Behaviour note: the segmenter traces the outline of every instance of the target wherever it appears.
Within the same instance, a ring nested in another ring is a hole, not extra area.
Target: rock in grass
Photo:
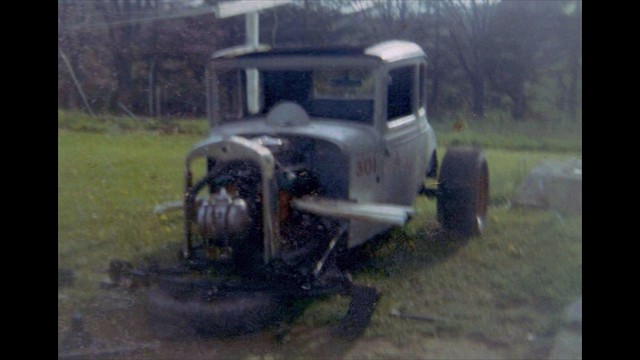
[[[563,359],[582,359],[582,295],[580,297],[565,308],[564,320],[566,321],[566,326],[558,332],[554,341],[554,344],[549,355],[550,360]]]
[[[582,295],[578,299],[573,302],[566,308],[565,312],[565,316],[566,320],[571,327],[578,328],[578,326],[581,330],[582,324]]]
[[[68,268],[59,268],[58,271],[58,286],[59,288],[64,287],[69,287],[73,285],[75,278],[75,274],[73,270]]]
[[[93,343],[93,337],[89,332],[85,330],[84,325],[84,319],[81,313],[75,312],[71,319],[71,328],[62,340],[60,345],[60,349],[64,351],[82,349],[89,346]]]
[[[562,161],[547,161],[542,163],[534,168],[528,177],[523,183],[515,196],[512,200],[513,205],[517,207],[529,207],[547,209],[553,209],[564,212],[577,213],[582,213],[582,161],[579,159],[569,159]]]

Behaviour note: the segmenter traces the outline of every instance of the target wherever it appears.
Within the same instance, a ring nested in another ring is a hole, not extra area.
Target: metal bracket
[[[429,198],[437,198],[437,195],[438,197],[440,193],[438,189],[428,188],[427,188],[424,186],[420,189],[419,194],[420,195],[424,195]]]
[[[327,248],[320,259],[316,264],[314,268],[313,274],[314,278],[318,278],[319,275],[323,268],[325,263],[340,237],[346,232],[348,226],[345,222],[340,228],[335,236],[331,239]]]

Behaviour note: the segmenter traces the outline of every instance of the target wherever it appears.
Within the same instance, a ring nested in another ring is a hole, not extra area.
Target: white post
[[[221,19],[235,16],[245,14],[246,46],[251,49],[256,50],[259,46],[259,11],[276,7],[292,3],[295,0],[235,0],[233,1],[223,1],[216,4],[216,17]],[[247,102],[249,114],[256,114],[260,111],[259,74],[258,69],[246,69],[247,87]]]
[[[257,11],[246,14],[245,26],[246,32],[246,41],[248,46],[252,47],[257,48],[259,44],[259,15]]]
[[[248,110],[250,114],[254,114],[258,113],[260,109],[259,96],[259,74],[257,69],[246,69],[247,83],[247,100]],[[246,42],[247,46],[255,50],[259,45],[259,15],[257,11],[245,14]]]

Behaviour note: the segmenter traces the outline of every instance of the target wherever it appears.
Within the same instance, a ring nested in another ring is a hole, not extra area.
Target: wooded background
[[[278,46],[369,45],[379,41],[394,39],[414,41],[423,47],[428,57],[428,111],[431,118],[447,118],[482,119],[491,116],[520,121],[561,121],[582,123],[582,1],[400,0],[295,0],[290,4],[260,12],[260,43]],[[90,112],[163,118],[205,116],[205,67],[208,58],[214,51],[245,43],[244,16],[217,19],[212,9],[217,0],[192,1],[160,0],[58,0],[58,108],[63,109],[78,109]]]

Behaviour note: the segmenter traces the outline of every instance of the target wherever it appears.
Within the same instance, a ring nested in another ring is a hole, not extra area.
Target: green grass
[[[153,214],[153,207],[159,203],[180,199],[182,191],[182,172],[184,155],[199,137],[186,135],[162,136],[150,133],[109,134],[78,133],[58,130],[58,253],[60,265],[76,268],[84,278],[94,281],[97,268],[104,267],[110,257],[130,258],[179,238],[180,231],[179,216],[172,214],[158,216]]]
[[[61,129],[82,132],[120,134],[118,133],[141,131],[149,131],[156,132],[160,134],[185,134],[198,135],[202,136],[208,133],[208,125],[205,119],[158,119],[142,117],[136,119],[127,117],[118,117],[107,115],[98,115],[95,117],[91,117],[81,112],[58,110],[58,128]]]
[[[502,149],[489,148],[484,150],[489,167],[489,173],[491,185],[490,200],[491,204],[495,206],[509,203],[509,199],[516,193],[520,185],[526,178],[531,170],[537,165],[544,161],[565,159],[568,157],[580,157],[579,153],[560,153],[545,151],[506,151]],[[445,148],[438,150],[440,154],[444,154]]]
[[[391,339],[399,346],[410,343],[422,336],[464,336],[493,344],[522,343],[529,333],[543,336],[557,330],[560,309],[582,292],[582,216],[561,215],[552,211],[508,209],[509,200],[529,171],[540,161],[571,156],[581,157],[581,139],[578,132],[567,136],[562,133],[551,134],[551,139],[532,137],[532,143],[525,146],[517,145],[530,130],[510,124],[514,139],[509,139],[501,129],[492,134],[489,125],[481,130],[470,125],[463,138],[484,144],[489,165],[491,181],[490,211],[486,235],[466,242],[449,239],[440,234],[435,219],[435,201],[420,198],[416,204],[419,215],[402,229],[393,232],[390,239],[379,248],[370,250],[372,255],[367,266],[354,274],[356,282],[374,285],[384,293],[365,336],[370,337],[382,336]],[[198,131],[166,135],[146,126],[127,131],[120,123],[134,120],[93,119],[59,111],[58,150],[58,266],[73,268],[77,276],[76,286],[59,293],[59,319],[96,296],[98,282],[107,277],[105,272],[110,258],[121,258],[137,261],[146,255],[160,251],[173,252],[180,243],[182,228],[181,212],[154,215],[154,205],[182,198],[183,160],[189,148],[202,137]],[[314,303],[297,322],[310,325],[334,324],[344,313],[348,299],[336,297]],[[446,130],[444,124],[438,124],[439,152],[441,159],[446,145],[462,138],[461,133]],[[433,322],[421,322],[399,319],[389,314],[394,309],[409,313],[435,316],[446,320]],[[555,142],[554,137],[567,139],[565,144]],[[517,358],[532,354],[515,354]]]
[[[579,215],[561,215],[552,211],[528,210],[512,210],[502,206],[491,208],[487,231],[483,236],[466,242],[444,238],[434,220],[436,210],[433,202],[421,198],[417,205],[418,217],[400,230],[396,230],[382,247],[375,250],[367,266],[355,275],[356,281],[377,287],[383,294],[371,324],[367,331],[368,336],[390,338],[400,345],[416,333],[432,336],[468,336],[492,343],[524,343],[528,332],[542,338],[557,330],[559,311],[582,292],[582,221]],[[346,308],[344,300],[327,300],[311,307],[300,321],[306,324],[337,322]],[[409,314],[433,316],[444,320],[433,322],[402,320],[390,315],[394,309]]]
[[[460,118],[444,120],[430,121],[437,134],[439,146],[445,146],[451,144],[457,144],[478,145],[484,148],[525,151],[539,151],[581,154],[582,150],[582,136],[581,123],[573,123],[566,120],[559,122],[542,121],[536,122],[532,121],[518,122],[497,116],[481,120],[475,120]]]

